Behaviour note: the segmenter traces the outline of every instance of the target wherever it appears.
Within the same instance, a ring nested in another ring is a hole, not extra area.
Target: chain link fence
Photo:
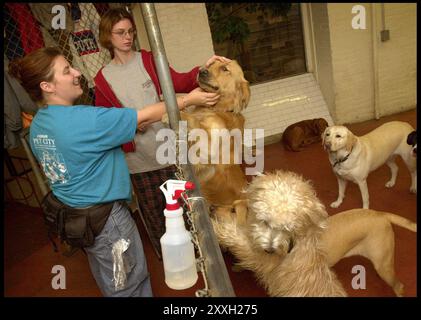
[[[109,8],[120,7],[126,8],[130,12],[131,5],[119,3],[5,3],[3,12],[4,19],[4,55],[10,61],[23,56],[41,47],[59,47],[69,62],[82,73],[82,85],[84,93],[76,104],[94,104],[94,83],[93,79],[99,70],[111,60],[110,53],[99,44],[99,25],[101,17]]]
[[[81,85],[83,89],[83,95],[74,103],[90,105],[94,105],[94,77],[101,68],[110,62],[111,57],[108,51],[99,44],[99,25],[101,17],[109,8],[124,8],[131,13],[132,5],[125,3],[5,3],[3,6],[4,56],[5,74],[9,62],[22,57],[39,48],[46,47],[58,47],[73,67],[81,72]],[[33,206],[39,206],[39,199],[45,186],[35,179],[32,171],[39,170],[32,165],[29,167],[30,151],[27,147],[22,149],[23,140],[21,140],[25,130],[22,124],[21,112],[28,112],[28,107],[23,105],[22,99],[9,100],[5,97],[4,111],[5,119],[4,131],[5,139],[5,147],[4,151],[7,159],[4,163],[4,178],[5,200],[21,202]],[[15,90],[11,93],[18,98],[23,91]],[[35,113],[36,108],[32,107],[31,113]],[[135,44],[138,50],[138,44],[135,39]],[[20,90],[24,89],[19,86]]]

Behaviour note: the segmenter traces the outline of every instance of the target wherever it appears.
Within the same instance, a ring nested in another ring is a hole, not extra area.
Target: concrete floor
[[[87,259],[83,252],[79,251],[69,258],[54,252],[51,245],[47,240],[40,210],[16,203],[5,203],[4,284],[4,295],[10,297],[97,297],[101,295],[90,272]],[[357,186],[349,183],[344,203],[337,209],[330,208],[329,204],[337,198],[337,183],[326,154],[320,144],[311,145],[301,152],[296,153],[285,151],[280,142],[265,146],[265,172],[278,169],[289,170],[302,174],[306,178],[312,180],[317,193],[330,215],[361,206],[361,196]],[[416,222],[417,208],[416,195],[409,193],[410,176],[401,159],[398,159],[399,172],[396,185],[393,189],[388,189],[383,186],[389,178],[389,169],[384,165],[369,176],[368,181],[371,208],[395,213]],[[333,268],[350,297],[394,297],[393,291],[376,273],[370,261],[360,256],[343,259]],[[417,235],[401,227],[394,227],[396,243],[395,263],[397,276],[405,286],[406,296],[416,296],[417,280]],[[165,284],[162,264],[155,255],[139,218],[137,222],[142,237],[152,282],[152,289],[156,297],[194,297],[196,290],[204,287],[200,275],[198,283],[193,288],[180,291],[171,290]],[[263,288],[258,285],[252,272],[246,271],[235,273],[230,270],[234,258],[228,253],[224,253],[224,257],[233,287],[237,297],[263,297],[267,296]],[[407,121],[416,128],[416,109],[399,114],[348,126],[357,135],[363,135],[385,122],[394,120]],[[354,265],[363,265],[366,271],[366,290],[353,290],[350,283],[355,275],[351,271]],[[51,285],[54,275],[52,269],[54,265],[63,265],[66,271],[66,290],[54,290]]]

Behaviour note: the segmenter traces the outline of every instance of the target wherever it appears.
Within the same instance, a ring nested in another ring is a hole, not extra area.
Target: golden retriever
[[[215,206],[230,205],[236,200],[242,197],[242,189],[248,184],[240,164],[234,161],[234,154],[243,148],[242,140],[245,119],[241,112],[248,104],[250,97],[249,83],[244,77],[242,69],[234,59],[229,62],[216,61],[207,68],[203,67],[199,70],[198,83],[201,88],[208,92],[216,92],[221,96],[218,102],[213,108],[197,106],[190,110],[180,112],[181,120],[186,120],[189,133],[194,129],[205,129],[208,139],[208,150],[200,153],[200,158],[205,162],[195,163],[193,167],[199,182],[202,193],[208,203]],[[218,139],[211,139],[213,129],[233,130],[238,129],[241,133],[241,140],[234,149],[234,136],[229,137],[230,142],[229,157],[229,163],[221,163],[222,149]],[[212,163],[212,143],[219,148],[219,157],[217,163]]]
[[[393,121],[384,124],[367,134],[360,137],[355,136],[351,131],[344,126],[329,126],[324,132],[322,138],[322,143],[329,155],[329,160],[331,164],[338,181],[339,191],[338,197],[336,201],[331,203],[331,207],[336,208],[342,203],[348,179],[358,185],[363,199],[363,208],[369,209],[369,197],[366,179],[369,173],[386,163],[391,170],[391,179],[384,185],[389,188],[395,185],[398,169],[398,167],[395,162],[395,156],[400,155],[411,173],[411,181],[410,192],[416,193],[416,182],[417,178],[416,165],[416,159],[411,156],[411,146],[406,143],[408,134],[414,130],[411,125],[405,122]]]
[[[282,141],[284,145],[286,150],[293,151],[302,151],[305,146],[321,141],[321,135],[328,126],[328,124],[326,120],[322,118],[314,119],[305,120],[289,125],[284,131],[282,137]]]

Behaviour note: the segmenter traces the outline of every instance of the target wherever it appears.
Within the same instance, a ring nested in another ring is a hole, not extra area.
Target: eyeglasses
[[[131,37],[135,35],[136,35],[136,31],[135,29],[131,29],[127,31],[123,30],[121,30],[113,32],[112,33],[117,35],[121,38],[124,38],[127,34]]]

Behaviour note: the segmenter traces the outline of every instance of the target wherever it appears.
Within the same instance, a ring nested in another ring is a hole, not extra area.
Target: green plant
[[[242,16],[244,11],[249,14],[258,14],[257,18],[261,23],[268,18],[275,18],[281,16],[286,17],[291,7],[291,3],[210,3],[206,3],[206,7],[213,38],[216,43],[221,43],[228,40],[238,43],[244,42],[250,36],[250,29],[248,23]]]

